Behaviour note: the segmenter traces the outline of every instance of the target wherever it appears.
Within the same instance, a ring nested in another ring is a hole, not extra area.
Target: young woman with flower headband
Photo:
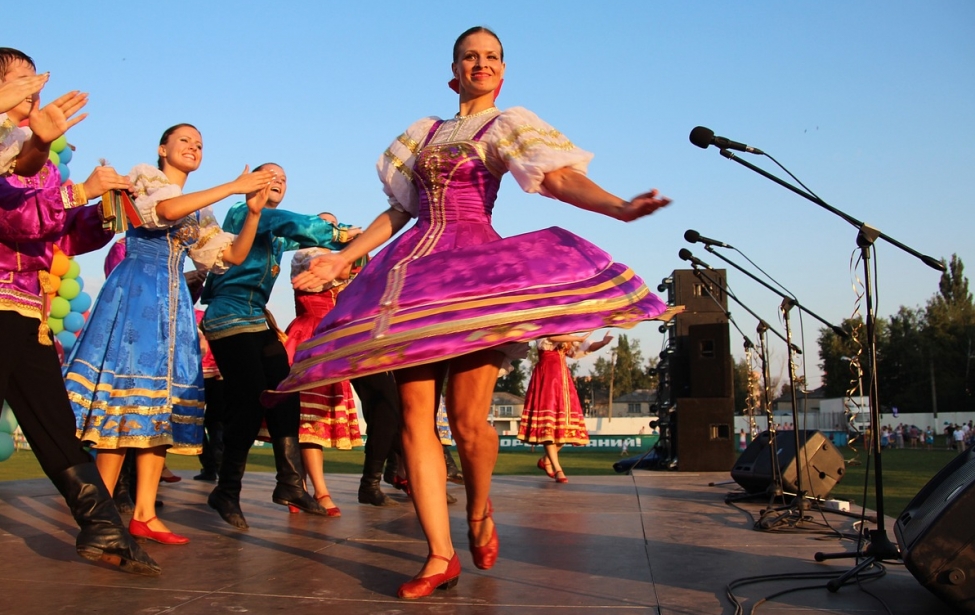
[[[408,128],[381,157],[377,166],[390,205],[359,238],[339,252],[318,258],[295,284],[312,286],[333,278],[356,259],[385,242],[415,217],[418,222],[379,253],[351,284],[310,340],[298,349],[290,377],[277,388],[279,392],[299,390],[357,375],[394,369],[403,407],[403,449],[415,508],[428,544],[428,559],[417,575],[398,589],[400,598],[416,599],[456,584],[461,565],[452,545],[445,494],[445,464],[435,425],[435,412],[444,381],[450,425],[458,447],[466,487],[469,547],[475,567],[490,569],[498,558],[499,544],[489,496],[499,437],[486,420],[496,379],[507,359],[525,354],[529,339],[608,326],[629,326],[665,313],[665,306],[632,271],[589,242],[557,227],[504,239],[491,227],[491,214],[503,173],[510,172],[526,192],[535,192],[627,222],[649,214],[671,202],[654,190],[628,201],[607,193],[584,175],[591,156],[523,107],[499,111],[494,102],[505,72],[502,44],[494,33],[480,26],[462,33],[454,45],[451,86],[459,93],[459,112],[451,119],[423,118]]]

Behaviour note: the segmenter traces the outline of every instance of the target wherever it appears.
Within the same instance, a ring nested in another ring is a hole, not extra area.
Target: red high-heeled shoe
[[[458,583],[461,567],[456,551],[450,558],[438,555],[430,554],[427,559],[437,559],[447,562],[447,569],[442,573],[429,576],[416,578],[401,585],[398,591],[398,597],[404,599],[417,599],[428,596],[438,589],[450,589]]]
[[[392,482],[393,487],[397,489],[402,490],[406,495],[411,497],[411,491],[408,479],[395,475]]]
[[[476,567],[483,570],[487,570],[494,566],[498,556],[499,550],[499,542],[496,525],[497,524],[493,524],[491,536],[487,544],[480,546],[475,546],[475,537],[471,529],[468,530],[469,545],[473,560]],[[493,511],[493,505],[488,498],[487,509],[484,516],[478,519],[472,518],[468,518],[468,523],[482,522],[492,517]]]
[[[326,512],[327,516],[332,517],[337,517],[341,516],[341,511],[337,506],[329,507],[323,507]],[[316,500],[321,503],[324,499],[330,497],[330,493],[326,493],[321,495],[316,496]]]
[[[328,517],[337,517],[341,516],[341,510],[336,506],[332,507],[324,507],[324,508]],[[297,514],[302,511],[294,505],[289,504],[288,509],[290,514]],[[320,496],[316,496],[316,500],[320,502],[325,498],[331,495],[327,493]]]
[[[134,519],[130,519],[129,532],[133,537],[151,540],[162,544],[175,545],[181,545],[186,544],[191,540],[187,537],[170,532],[155,531],[150,529],[148,524],[158,517],[153,517],[145,522]]]
[[[544,472],[551,478],[555,478],[555,473],[552,471],[550,463],[546,463],[547,460],[546,457],[541,457],[537,463],[537,467]]]

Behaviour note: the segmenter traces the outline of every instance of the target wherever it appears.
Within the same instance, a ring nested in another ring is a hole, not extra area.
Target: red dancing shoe
[[[155,531],[150,529],[148,525],[158,517],[153,517],[145,522],[131,519],[129,526],[129,532],[133,537],[151,540],[162,544],[175,545],[181,545],[186,544],[190,541],[187,537],[170,532]]]
[[[176,475],[171,471],[168,468],[164,467],[162,473],[160,477],[160,482],[173,483],[180,482],[183,478],[177,475]]]
[[[411,497],[411,491],[408,479],[397,476],[399,475],[393,477],[392,483],[393,487],[402,491],[407,495]]]
[[[469,545],[473,560],[476,567],[483,570],[487,570],[494,566],[498,556],[499,550],[499,541],[496,529],[496,524],[493,524],[491,536],[487,544],[480,546],[475,546],[475,536],[470,528],[468,532]],[[469,523],[482,522],[490,518],[492,519],[493,507],[489,498],[487,506],[487,510],[484,516],[478,519],[472,518],[467,519]]]
[[[563,471],[559,470],[559,471],[555,473],[554,478],[557,483],[567,483],[569,482]]]
[[[546,457],[541,457],[537,463],[537,467],[544,472],[551,478],[555,478],[555,473],[552,471],[551,466]]]
[[[401,585],[398,591],[398,598],[413,600],[431,595],[437,589],[449,589],[456,586],[462,569],[456,551],[450,558],[433,554],[428,555],[428,559],[437,559],[447,562],[447,569],[442,573],[429,576],[416,578]]]
[[[337,517],[341,516],[341,511],[337,506],[329,507],[323,507],[328,517]],[[302,511],[294,505],[289,504],[288,509],[290,514],[297,514]],[[316,500],[321,503],[324,498],[330,497],[330,494],[327,493],[320,496],[316,496]]]
[[[327,507],[323,505],[324,510],[325,509],[327,516],[332,517],[337,517],[341,516],[341,511],[337,506]],[[320,503],[326,498],[330,498],[330,493],[326,493],[321,495],[316,496],[316,500]]]

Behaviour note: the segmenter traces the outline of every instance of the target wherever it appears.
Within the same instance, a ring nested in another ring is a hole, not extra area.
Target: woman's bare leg
[[[120,448],[118,449],[98,449],[95,458],[96,467],[109,493],[113,493],[119,478],[122,467],[128,448]]]
[[[446,406],[452,434],[456,442],[464,476],[467,496],[467,514],[474,539],[475,546],[483,546],[491,540],[495,523],[487,515],[492,476],[498,455],[498,434],[487,420],[494,389],[504,355],[491,349],[456,358],[450,361],[447,388]]]
[[[403,459],[416,512],[428,544],[429,553],[450,558],[454,551],[450,535],[449,517],[446,500],[446,468],[435,422],[436,406],[439,388],[443,380],[444,364],[434,364],[396,371],[396,377],[401,399],[403,418],[402,429]],[[447,562],[437,559],[428,559],[417,576],[422,577],[442,573],[446,570]]]
[[[314,495],[324,508],[332,508],[336,506],[328,494],[323,465],[324,461],[323,447],[316,444],[301,444],[301,451],[303,464],[308,477],[314,488]]]
[[[138,450],[136,458],[136,483],[134,519],[145,522],[156,517],[156,501],[160,479],[166,456],[166,447],[159,446]],[[167,532],[171,531],[158,518],[149,523],[149,529],[159,532]]]

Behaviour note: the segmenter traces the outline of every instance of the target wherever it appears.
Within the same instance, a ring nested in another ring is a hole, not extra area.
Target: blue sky
[[[457,98],[446,86],[454,37],[473,24],[496,29],[505,47],[506,79],[498,106],[526,106],[595,155],[589,176],[612,192],[627,198],[654,186],[675,200],[669,208],[627,225],[521,191],[510,177],[503,183],[494,226],[505,236],[557,224],[589,239],[638,272],[653,289],[672,270],[687,267],[676,255],[684,247],[716,267],[721,261],[682,239],[687,228],[730,243],[794,292],[801,303],[836,323],[856,310],[855,229],[845,221],[717,154],[691,146],[687,135],[697,124],[770,153],[825,201],[923,253],[946,259],[955,253],[974,268],[970,136],[975,134],[975,3],[965,1],[669,2],[507,2],[471,5],[416,0],[410,3],[214,2],[119,3],[46,2],[43,18],[13,18],[1,42],[32,54],[40,71],[51,70],[47,99],[73,88],[90,92],[89,118],[68,134],[77,151],[70,165],[73,179],[83,180],[102,157],[124,172],[139,162],[153,162],[160,133],[175,122],[191,122],[203,131],[205,159],[186,187],[199,190],[233,179],[245,165],[276,160],[289,174],[286,208],[310,214],[329,209],[345,222],[366,225],[386,204],[373,165],[388,143],[420,116],[455,114]],[[937,289],[939,274],[890,244],[878,242],[878,313],[885,317],[903,305],[922,306]],[[779,328],[778,297],[732,269],[728,283],[746,304]],[[810,382],[818,381],[816,337],[820,323],[806,317],[803,326]],[[283,324],[293,317],[293,299],[284,275],[276,287],[271,307]],[[79,258],[87,290],[94,295],[101,282],[102,252]],[[659,352],[663,337],[653,323],[632,330],[646,357]],[[733,315],[747,334],[754,332],[755,319],[733,305]],[[746,159],[782,176],[767,159],[750,156]],[[785,346],[772,349],[781,374]],[[216,205],[219,219],[233,201]],[[740,348],[741,338],[732,332],[732,347]]]

